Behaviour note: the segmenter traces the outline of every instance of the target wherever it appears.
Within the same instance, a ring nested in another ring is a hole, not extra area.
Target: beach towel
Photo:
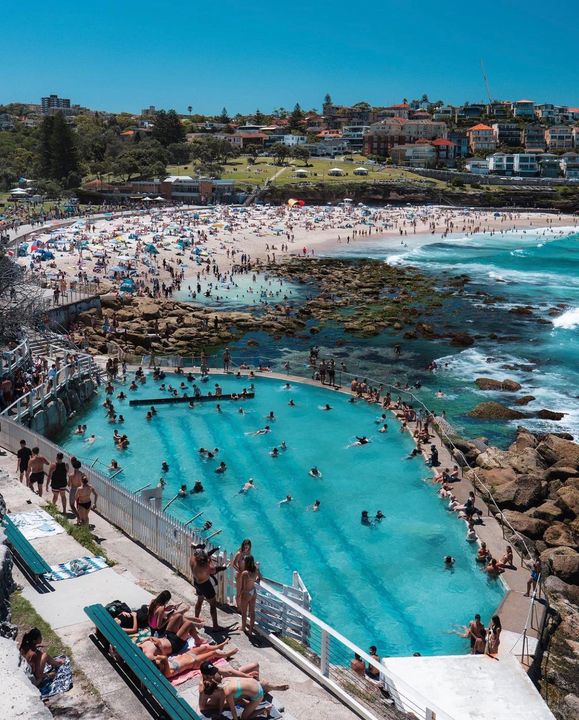
[[[51,567],[50,574],[47,574],[47,579],[57,581],[69,579],[92,573],[107,567],[106,561],[101,557],[90,557],[86,556],[81,558],[62,563]]]
[[[38,687],[43,700],[62,693],[69,691],[73,685],[71,664],[70,659],[64,656],[60,656],[55,659],[65,659],[64,664],[54,669],[47,663],[45,671],[47,673],[54,671],[57,672],[53,678],[45,678]]]
[[[24,536],[28,540],[60,534],[65,532],[64,528],[51,517],[48,513],[40,509],[39,510],[22,513],[14,513],[9,516],[11,520]]]
[[[196,678],[200,676],[200,670],[192,670],[187,670],[169,679],[173,686],[177,686],[182,684],[191,679]],[[217,666],[227,665],[227,660],[221,658],[212,663]]]

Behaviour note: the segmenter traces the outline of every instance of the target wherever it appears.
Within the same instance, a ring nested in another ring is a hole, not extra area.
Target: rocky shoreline
[[[471,442],[459,437],[451,437],[455,457],[463,466],[465,475],[479,491],[493,514],[502,516],[515,531],[524,538],[525,546],[540,557],[545,593],[549,602],[549,614],[542,645],[545,649],[540,667],[536,668],[539,681],[545,687],[551,708],[561,720],[579,716],[579,445],[567,434],[547,434],[533,433],[519,426],[514,443],[506,450],[487,446],[481,441]],[[515,545],[521,545],[520,539],[514,536],[508,540]]]

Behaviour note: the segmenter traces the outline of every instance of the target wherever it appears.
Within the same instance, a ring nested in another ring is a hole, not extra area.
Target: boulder
[[[544,479],[550,482],[554,480],[559,480],[564,481],[570,478],[575,477],[579,477],[579,469],[571,467],[566,467],[552,467],[547,469],[544,474]]]
[[[579,488],[571,484],[570,485],[568,480],[567,483],[556,492],[557,497],[556,504],[560,507],[567,513],[575,517],[579,516]],[[579,481],[574,481],[577,486]]]
[[[563,546],[575,548],[579,545],[579,538],[575,532],[568,526],[561,522],[553,522],[546,530],[543,537],[544,542],[551,547],[561,547]]]
[[[152,320],[160,318],[160,307],[155,303],[151,302],[141,303],[138,310],[141,317],[145,320]]]
[[[579,554],[573,549],[569,547],[553,547],[542,552],[540,556],[541,561],[544,572],[549,575],[555,575],[566,582],[576,584],[579,580]]]
[[[546,501],[532,510],[529,514],[533,517],[544,520],[550,523],[562,519],[563,515],[563,511],[554,503],[550,501]]]
[[[520,390],[522,386],[517,382],[511,379],[497,380],[494,379],[481,377],[476,379],[475,382],[480,390],[490,390],[514,392]]]
[[[544,463],[541,457],[534,448],[528,447],[521,450],[511,451],[508,452],[508,463],[517,473],[539,475],[542,477],[545,467]]]
[[[536,399],[535,396],[529,395],[525,395],[513,401],[515,402],[513,403],[518,406],[523,406],[528,404]]]
[[[540,539],[548,528],[548,523],[537,518],[533,518],[526,514],[518,511],[510,510],[505,510],[502,514],[507,522],[518,532],[527,537],[533,540]]]
[[[535,477],[528,475],[521,475],[514,481],[502,485],[494,491],[494,497],[497,503],[502,507],[517,510],[525,510],[535,505],[542,500],[544,495],[541,481]]]
[[[521,419],[526,417],[524,413],[510,408],[497,402],[488,401],[477,404],[468,414],[468,416],[480,419],[495,420],[510,420]]]
[[[451,333],[451,345],[462,347],[470,347],[475,343],[475,339],[467,333],[459,333]]]
[[[561,412],[552,411],[547,409],[542,409],[532,414],[534,415],[532,416],[541,419],[558,421],[563,419],[567,413]]]
[[[123,303],[117,295],[110,293],[112,294],[105,294],[100,296],[101,306],[104,308],[115,310],[119,310],[123,307]]]
[[[501,486],[506,483],[509,483],[515,480],[517,476],[513,469],[509,467],[494,467],[496,468],[484,469],[477,469],[476,474],[484,484],[492,490],[493,489]]]
[[[579,444],[569,440],[564,439],[553,434],[547,434],[537,447],[537,450],[549,466],[554,465],[558,467],[579,467]]]

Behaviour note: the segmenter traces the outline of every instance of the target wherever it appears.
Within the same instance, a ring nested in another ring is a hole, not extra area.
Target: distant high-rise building
[[[52,94],[41,99],[41,112],[46,115],[61,111],[65,114],[71,114],[71,104],[70,99],[62,98],[55,94]]]

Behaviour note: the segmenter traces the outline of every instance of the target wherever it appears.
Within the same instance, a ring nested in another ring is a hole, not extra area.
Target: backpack
[[[124,612],[131,613],[131,608],[125,603],[119,600],[114,600],[106,605],[105,607],[112,617],[116,619],[120,613]]]

